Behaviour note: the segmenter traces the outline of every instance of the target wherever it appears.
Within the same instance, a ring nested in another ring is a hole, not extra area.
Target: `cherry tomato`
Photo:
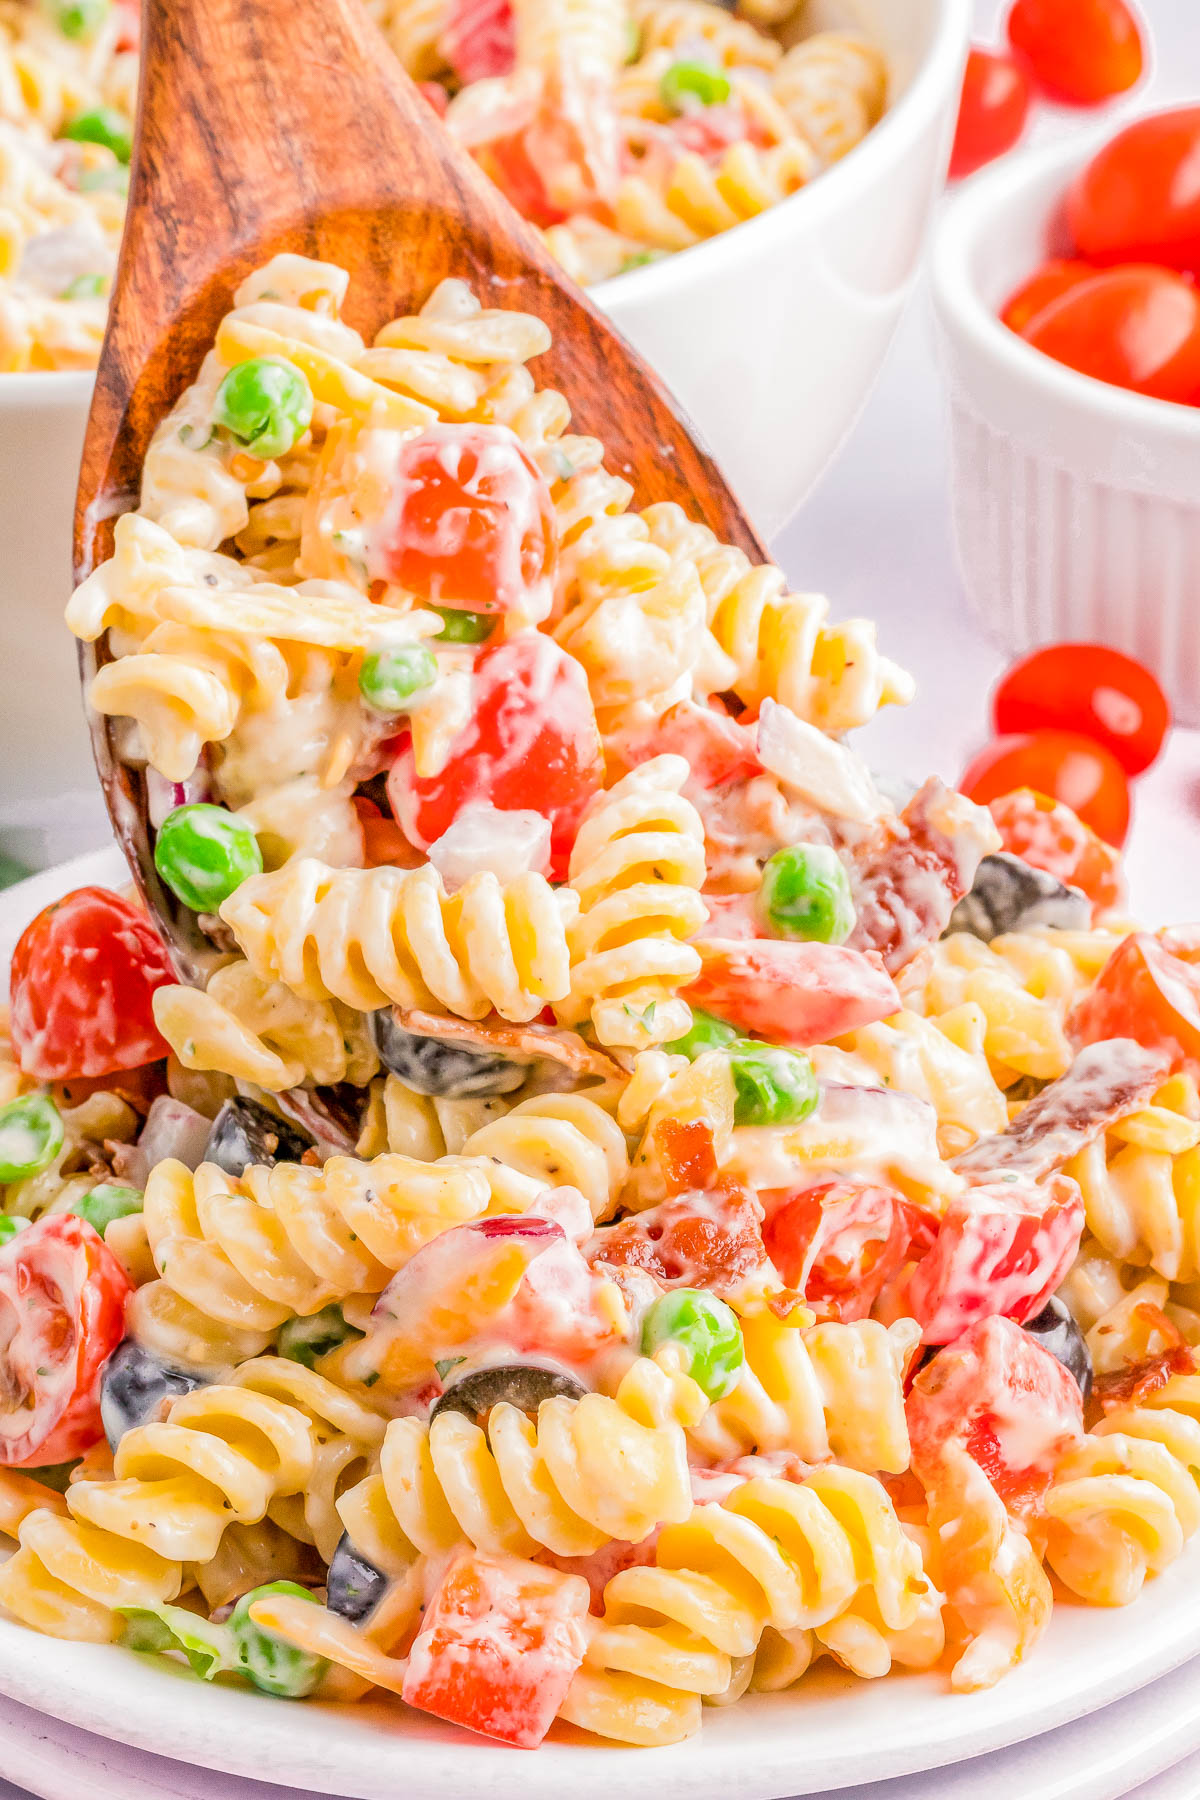
[[[412,845],[426,851],[448,828],[462,807],[472,801],[486,802],[501,810],[535,810],[550,820],[552,829],[552,869],[556,879],[564,878],[580,815],[602,782],[602,748],[585,674],[580,664],[543,633],[528,632],[480,651],[475,664],[472,717],[452,743],[446,763],[435,776],[417,776],[410,746],[403,750],[388,775],[387,792],[395,816]]]
[[[708,791],[738,779],[747,779],[764,771],[756,749],[756,727],[741,723],[717,708],[687,699],[670,708],[661,718],[631,722],[606,740],[607,753],[625,771],[660,754],[671,753],[683,756],[689,765],[691,782]]]
[[[1039,1312],[1065,1275],[1077,1253],[1084,1220],[1083,1205],[1077,1184],[1057,1174],[1040,1183],[1001,1173],[995,1180],[970,1187],[952,1200],[942,1220],[934,1246],[919,1262],[905,1288],[905,1312],[920,1323],[925,1343],[950,1343],[980,1317],[999,1313],[1020,1323]]]
[[[826,1041],[891,1015],[900,1008],[898,992],[877,955],[821,942],[710,939],[697,941],[703,964],[700,976],[684,993],[688,1002],[742,1029],[777,1042],[805,1046]]]
[[[906,1405],[913,1466],[922,1481],[936,1485],[939,1463],[948,1444],[959,1444],[978,1463],[1009,1507],[1026,1507],[1048,1488],[1057,1460],[1082,1434],[1082,1398],[1079,1388],[1062,1364],[1017,1325],[1000,1316],[980,1321],[926,1364],[915,1378]]]
[[[511,72],[515,58],[515,25],[512,0],[452,0],[442,26],[439,48],[460,83],[465,86],[480,80],[507,75]]]
[[[450,1565],[427,1608],[409,1658],[401,1695],[407,1704],[473,1731],[521,1747],[537,1747],[556,1717],[586,1651],[590,1590],[583,1577],[517,1558],[466,1550]]]
[[[989,810],[1001,835],[1003,848],[1063,882],[1083,890],[1098,911],[1106,911],[1120,904],[1125,895],[1119,853],[1095,834],[1066,804],[1024,787],[989,802]]]
[[[121,897],[97,886],[74,891],[45,909],[24,931],[14,951],[11,969],[12,1040],[24,1073],[42,1080],[62,1080],[128,1070],[167,1055],[168,1047],[153,1022],[151,999],[154,990],[175,980],[164,946],[143,914]]]
[[[1190,927],[1152,933],[1135,932],[1121,942],[1068,1021],[1069,1035],[1078,1046],[1118,1037],[1131,1037],[1147,1048],[1167,1050],[1176,1065],[1200,1076],[1200,928]]]
[[[125,1306],[132,1287],[120,1263],[91,1225],[70,1213],[42,1217],[0,1249],[0,1394],[0,1465],[38,1467],[74,1460],[102,1438],[100,1378],[103,1365],[124,1337]]]
[[[1200,105],[1150,115],[1129,125],[1093,158],[1074,183],[1067,198],[1067,216],[1071,234],[1080,254],[1099,263],[1142,261],[1200,273]]]
[[[505,425],[435,424],[400,445],[392,477],[392,507],[382,546],[378,571],[430,604],[488,614],[521,609],[543,616],[550,611],[552,578],[557,562],[557,522],[549,486],[514,432]]]
[[[1081,260],[1065,259],[1052,259],[1041,266],[1010,298],[1001,312],[1002,321],[1018,334],[1023,334],[1032,321],[1051,303],[1095,273],[1094,266]]]
[[[885,1284],[899,1274],[915,1235],[921,1236],[926,1217],[893,1188],[851,1178],[837,1178],[800,1191],[760,1194],[768,1214],[763,1229],[763,1241],[785,1284],[799,1292],[824,1316],[847,1321],[866,1318]],[[923,1246],[931,1248],[932,1235]]]
[[[1021,65],[1006,53],[972,46],[966,68],[949,171],[951,178],[963,178],[1012,148],[1022,136],[1027,120],[1030,102],[1029,82]]]
[[[1200,298],[1192,285],[1174,272],[1141,263],[1101,271],[1067,291],[1036,315],[1021,334],[1036,350],[1094,379],[1155,398],[1188,405],[1200,399]]]
[[[1128,786],[1123,768],[1110,751],[1086,738],[1062,731],[1042,731],[998,738],[974,758],[960,782],[961,791],[984,805],[1023,786],[1064,802],[1107,843],[1120,846],[1128,830],[1130,806]]]
[[[1008,17],[1007,30],[1012,47],[1026,58],[1035,79],[1055,99],[1078,105],[1094,105],[1132,87],[1141,76],[1144,58],[1139,21],[1124,0],[1015,0]]]
[[[1074,643],[1049,646],[1035,651],[1009,668],[993,694],[993,724],[999,736],[1049,728],[1073,732],[1105,745],[1131,776],[1142,772],[1156,760],[1170,722],[1169,705],[1156,679],[1144,666],[1119,651],[1099,644]]]

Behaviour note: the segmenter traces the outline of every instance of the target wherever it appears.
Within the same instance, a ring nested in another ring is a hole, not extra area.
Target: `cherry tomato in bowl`
[[[1080,255],[1097,263],[1142,261],[1200,273],[1200,105],[1149,115],[1130,124],[1099,151],[1074,182],[1067,198],[1067,223]]]
[[[1106,747],[1074,733],[1045,730],[996,738],[970,762],[958,786],[967,797],[985,805],[1020,788],[1031,788],[1054,799],[1062,800],[1107,843],[1121,846],[1127,833],[1130,813],[1129,789],[1123,767]]]
[[[1011,45],[1025,59],[1036,81],[1051,98],[1072,104],[1091,106],[1132,88],[1141,75],[1145,58],[1138,19],[1124,0],[1016,0],[1008,14],[1007,31]]]
[[[1002,321],[1014,332],[1023,335],[1030,324],[1052,303],[1096,273],[1094,266],[1082,260],[1059,258],[1047,261],[1011,295],[1001,312]]]
[[[120,896],[97,886],[72,892],[42,911],[24,931],[13,954],[10,979],[12,1040],[24,1073],[46,1081],[98,1076],[135,1068],[166,1055],[168,1047],[155,1026],[150,1003],[154,990],[175,980],[165,948],[145,915]]]
[[[118,1259],[91,1226],[71,1213],[44,1216],[0,1250],[0,1466],[42,1467],[76,1459],[101,1439],[100,1380],[103,1366],[124,1336],[125,1306],[132,1287]]]
[[[1190,283],[1174,272],[1146,264],[1131,264],[1098,272],[1090,279],[1073,286],[1035,315],[1021,333],[1027,343],[1058,362],[1092,378],[1154,398],[1190,405],[1200,399],[1200,296]]]
[[[1021,138],[1028,118],[1030,95],[1028,79],[1018,60],[1005,53],[975,46],[970,49],[964,80],[949,170],[952,179],[963,178],[1011,149]]]
[[[993,723],[998,736],[1048,729],[1072,731],[1107,747],[1131,776],[1148,769],[1159,755],[1170,721],[1169,704],[1155,677],[1139,662],[1115,649],[1100,644],[1066,643],[1039,648],[1009,668],[993,695]]]

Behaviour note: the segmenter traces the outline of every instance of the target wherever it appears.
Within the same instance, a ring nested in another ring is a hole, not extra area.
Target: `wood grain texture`
[[[76,580],[112,553],[112,518],[135,503],[142,461],[154,427],[192,380],[241,279],[277,252],[290,250],[341,265],[352,275],[346,319],[368,337],[392,317],[416,310],[441,279],[468,279],[485,305],[535,313],[552,329],[554,347],[533,365],[540,385],[560,388],[571,402],[576,428],[606,442],[611,466],[634,483],[640,504],[672,499],[759,561],[766,554],[721,476],[657,378],[549,258],[539,240],[446,133],[356,0],[143,0],[143,48],[138,119],[127,223],[84,451],[75,517]],[[146,901],[164,929],[182,978],[196,981],[213,958],[211,942],[156,878],[150,846],[144,776],[120,760],[120,722],[92,716],[93,743],[113,822]],[[84,686],[109,654],[103,641],[80,649]]]

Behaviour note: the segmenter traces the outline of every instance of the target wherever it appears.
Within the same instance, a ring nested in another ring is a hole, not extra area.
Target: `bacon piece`
[[[704,1288],[724,1298],[742,1292],[748,1278],[767,1276],[766,1284],[777,1290],[781,1285],[762,1241],[763,1209],[750,1190],[736,1185],[719,1190],[683,1194],[642,1213],[598,1230],[584,1249],[591,1265],[605,1264],[637,1268],[653,1276],[662,1286]]]
[[[1093,1387],[1093,1397],[1106,1413],[1132,1406],[1142,1405],[1172,1377],[1195,1374],[1197,1367],[1197,1359],[1193,1349],[1181,1342],[1165,1351],[1108,1374],[1096,1378]]]
[[[1170,1057],[1161,1051],[1147,1049],[1128,1038],[1116,1038],[1089,1046],[1079,1053],[1069,1070],[1028,1103],[1003,1133],[982,1137],[953,1160],[953,1168],[969,1177],[988,1177],[1004,1169],[1038,1180],[1062,1166],[1114,1122],[1146,1103],[1170,1071]]]
[[[954,906],[971,890],[981,858],[999,848],[999,834],[986,810],[932,778],[919,791],[892,825],[882,849],[875,838],[852,876],[857,922],[848,944],[857,950],[878,952],[892,974],[904,967],[922,947],[937,940],[947,927]]]
[[[559,1026],[537,1021],[525,1024],[508,1023],[492,1016],[480,1021],[466,1021],[450,1015],[397,1007],[393,1009],[396,1021],[404,1030],[418,1036],[438,1038],[489,1053],[505,1054],[515,1058],[545,1059],[561,1063],[574,1074],[625,1079],[626,1072],[604,1052],[586,1043],[579,1034]]]

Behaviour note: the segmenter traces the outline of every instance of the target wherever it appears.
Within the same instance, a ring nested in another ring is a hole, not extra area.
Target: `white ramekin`
[[[764,537],[770,538],[784,525],[830,462],[854,423],[879,372],[919,267],[933,209],[942,190],[970,30],[971,0],[820,0],[807,16],[813,24],[844,22],[864,28],[889,54],[894,99],[884,119],[852,153],[805,189],[764,214],[710,241],[596,287],[592,297],[672,387]]]
[[[1081,376],[1037,352],[999,322],[998,308],[1046,257],[1070,252],[1062,206],[1072,180],[1111,130],[1012,158],[967,183],[946,209],[935,236],[931,274],[950,403],[953,505],[959,558],[966,591],[988,634],[1012,651],[1055,640],[1108,642],[1146,663],[1164,683],[1180,723],[1200,725],[1200,410],[1153,400]]]

